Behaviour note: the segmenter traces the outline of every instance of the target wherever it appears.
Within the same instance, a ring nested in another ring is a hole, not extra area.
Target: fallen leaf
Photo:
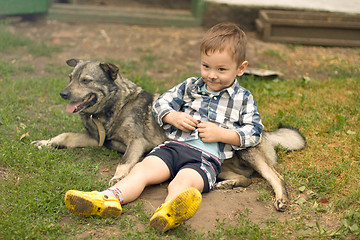
[[[21,135],[21,136],[19,140],[20,141],[26,137],[29,137],[29,133],[28,132],[26,133]]]
[[[308,197],[304,194],[300,194],[299,197],[300,198],[306,199]]]
[[[329,202],[329,199],[327,197],[323,197],[319,200],[321,201],[319,202],[324,204]]]
[[[101,171],[103,172],[109,172],[109,170],[110,169],[106,168]]]
[[[356,132],[349,130],[346,132],[348,135],[352,135],[356,134]]]
[[[354,233],[354,232],[358,232],[359,231],[359,227],[355,224],[353,224],[353,225],[349,227],[350,231]]]
[[[307,202],[306,199],[302,198],[299,198],[295,203],[301,206],[302,205]]]

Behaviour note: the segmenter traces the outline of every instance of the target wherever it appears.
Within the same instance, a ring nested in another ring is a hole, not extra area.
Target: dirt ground
[[[54,21],[40,21],[35,23],[31,22],[21,22],[14,24],[12,30],[34,40],[44,40],[48,44],[61,46],[62,50],[60,53],[54,53],[51,58],[39,57],[35,58],[31,55],[16,56],[16,61],[33,63],[40,72],[37,73],[43,74],[46,63],[51,63],[65,64],[66,59],[75,58],[93,60],[98,59],[102,60],[111,59],[123,61],[138,60],[147,53],[155,55],[156,68],[149,70],[146,74],[170,83],[170,88],[174,83],[168,78],[176,72],[179,76],[190,71],[195,73],[199,72],[199,60],[200,56],[199,49],[201,39],[206,29],[199,27],[186,28],[164,27],[146,27],[99,23],[90,24],[80,23],[65,23]],[[327,73],[317,71],[319,66],[322,62],[337,63],[346,62],[353,64],[358,64],[358,53],[356,49],[352,48],[309,46],[262,42],[255,32],[247,32],[248,39],[247,50],[247,59],[250,68],[265,68],[284,73],[284,78],[300,78],[304,76],[319,79],[327,79]]]
[[[144,51],[149,51],[156,56],[157,67],[146,73],[162,80],[169,78],[173,72],[188,72],[189,68],[195,72],[199,72],[199,47],[202,35],[206,31],[202,27],[184,28],[162,27],[145,27],[98,23],[92,24],[70,23],[64,23],[53,21],[43,21],[35,23],[23,22],[14,23],[11,28],[14,33],[18,33],[31,39],[36,40],[44,39],[47,44],[62,46],[62,52],[54,53],[52,57],[36,57],[27,54],[14,56],[17,61],[35,65],[38,75],[46,76],[45,66],[49,63],[65,65],[66,59],[77,58],[90,60],[99,59],[114,59],[122,61],[137,60],[142,56]],[[327,57],[337,56],[341,58],[351,57],[350,48],[330,48],[307,46],[299,46],[291,50],[288,45],[276,43],[266,43],[259,40],[254,32],[249,32],[248,51],[247,58],[251,67],[261,67],[265,65],[270,67],[274,70],[282,71],[287,78],[295,78],[307,75],[312,77],[325,78],[326,76],[318,73],[314,68],[322,56]],[[203,201],[198,212],[188,223],[194,229],[206,232],[215,230],[217,219],[225,219],[233,221],[237,212],[250,209],[249,219],[258,222],[271,216],[281,219],[292,218],[289,212],[280,213],[275,211],[271,202],[267,203],[258,201],[258,184],[265,181],[260,178],[254,178],[255,183],[246,189],[241,188],[230,190],[216,190],[203,196]],[[140,198],[146,202],[146,209],[153,212],[162,202],[166,194],[166,187],[157,186],[146,189]],[[275,51],[280,54],[280,57],[275,57],[268,54],[269,50]],[[113,171],[106,173],[101,173],[103,177],[111,178]],[[282,59],[281,54],[285,52],[291,52]],[[173,66],[164,68],[160,66]]]

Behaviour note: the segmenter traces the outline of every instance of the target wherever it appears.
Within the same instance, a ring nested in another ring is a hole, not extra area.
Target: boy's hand
[[[197,125],[199,134],[199,136],[203,142],[221,142],[234,145],[239,146],[241,145],[239,136],[235,130],[222,128],[214,123],[208,122],[202,122]]]
[[[198,121],[191,116],[183,112],[170,111],[168,114],[164,116],[162,120],[167,123],[172,125],[181,130],[185,132],[190,132],[195,130],[197,125],[198,125]]]
[[[223,133],[223,129],[214,123],[209,122],[205,122],[203,121],[197,125],[199,134],[199,136],[202,140],[204,142],[221,142],[221,137]]]

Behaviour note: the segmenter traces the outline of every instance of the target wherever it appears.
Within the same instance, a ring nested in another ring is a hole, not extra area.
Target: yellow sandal
[[[121,205],[117,198],[112,196],[102,194],[96,191],[90,192],[84,192],[76,190],[68,190],[65,195],[65,204],[69,211],[74,214],[80,216],[89,217],[87,216],[97,215],[103,218],[112,217],[116,217],[120,215],[122,211]]]
[[[158,230],[158,231],[165,232],[171,229],[179,226],[182,222],[186,221],[196,214],[202,200],[202,195],[196,188],[190,188],[185,190],[172,199],[168,201],[162,205],[156,210],[154,214],[150,220],[150,226]]]

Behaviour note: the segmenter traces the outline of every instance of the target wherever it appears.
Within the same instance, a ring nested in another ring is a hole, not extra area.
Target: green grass
[[[285,58],[279,51],[271,49],[268,49],[264,51],[264,55],[265,54],[271,57],[276,58],[283,61],[285,60]]]
[[[7,25],[0,22],[0,52],[7,52],[15,49],[20,47],[24,47],[28,49],[29,54],[31,54],[35,56],[45,56],[50,57],[52,52],[60,52],[61,50],[62,49],[57,46],[52,46],[45,44],[43,40],[41,40],[38,42],[33,41],[27,38],[22,37],[18,35],[13,34],[7,30]]]
[[[21,46],[25,46],[25,45],[30,42],[26,39],[21,37],[22,36],[15,35],[10,32],[6,29],[7,26],[1,23],[0,28],[1,33],[0,38],[0,52],[9,51]]]
[[[83,129],[78,116],[64,113],[66,103],[60,97],[58,93],[66,84],[66,76],[70,70],[65,66],[58,66],[50,62],[45,69],[50,77],[39,77],[31,65],[2,60],[0,62],[0,239],[57,239],[92,238],[89,232],[101,234],[105,231],[111,234],[103,239],[300,239],[353,239],[360,238],[360,149],[359,145],[360,135],[360,74],[354,65],[343,62],[337,64],[336,58],[331,64],[320,64],[318,72],[325,72],[332,68],[336,69],[336,74],[331,73],[328,78],[322,80],[305,78],[268,81],[256,80],[250,77],[241,79],[240,84],[251,90],[257,102],[266,130],[275,129],[280,123],[297,127],[307,138],[308,146],[304,151],[288,153],[279,149],[279,171],[284,175],[289,189],[291,205],[288,211],[291,216],[284,221],[270,217],[254,224],[248,217],[252,213],[248,210],[237,213],[235,223],[219,219],[216,232],[203,233],[190,229],[185,225],[166,234],[157,233],[147,225],[151,213],[144,211],[144,202],[140,201],[124,208],[124,216],[118,219],[80,218],[69,214],[64,205],[63,198],[66,191],[70,189],[90,190],[107,188],[109,178],[98,177],[104,167],[114,169],[121,155],[105,148],[69,149],[47,149],[39,150],[29,144],[33,140],[49,138],[65,131],[79,132]],[[120,66],[123,74],[151,92],[165,92],[164,80],[154,79],[145,73],[150,68],[156,68],[156,55],[150,51],[145,51],[139,61],[123,62],[107,59]],[[34,43],[28,39],[9,33],[0,24],[0,53],[9,54],[22,48],[31,53]],[[273,193],[268,184],[264,181],[257,187],[259,194],[258,200],[266,204],[271,201]],[[44,55],[49,56],[59,50],[42,44],[41,49],[46,49]],[[288,57],[269,51],[269,55],[283,59]],[[183,77],[175,72],[171,81],[176,82]],[[336,220],[330,227],[326,223],[327,218]],[[299,201],[299,194],[305,195],[306,199]]]

